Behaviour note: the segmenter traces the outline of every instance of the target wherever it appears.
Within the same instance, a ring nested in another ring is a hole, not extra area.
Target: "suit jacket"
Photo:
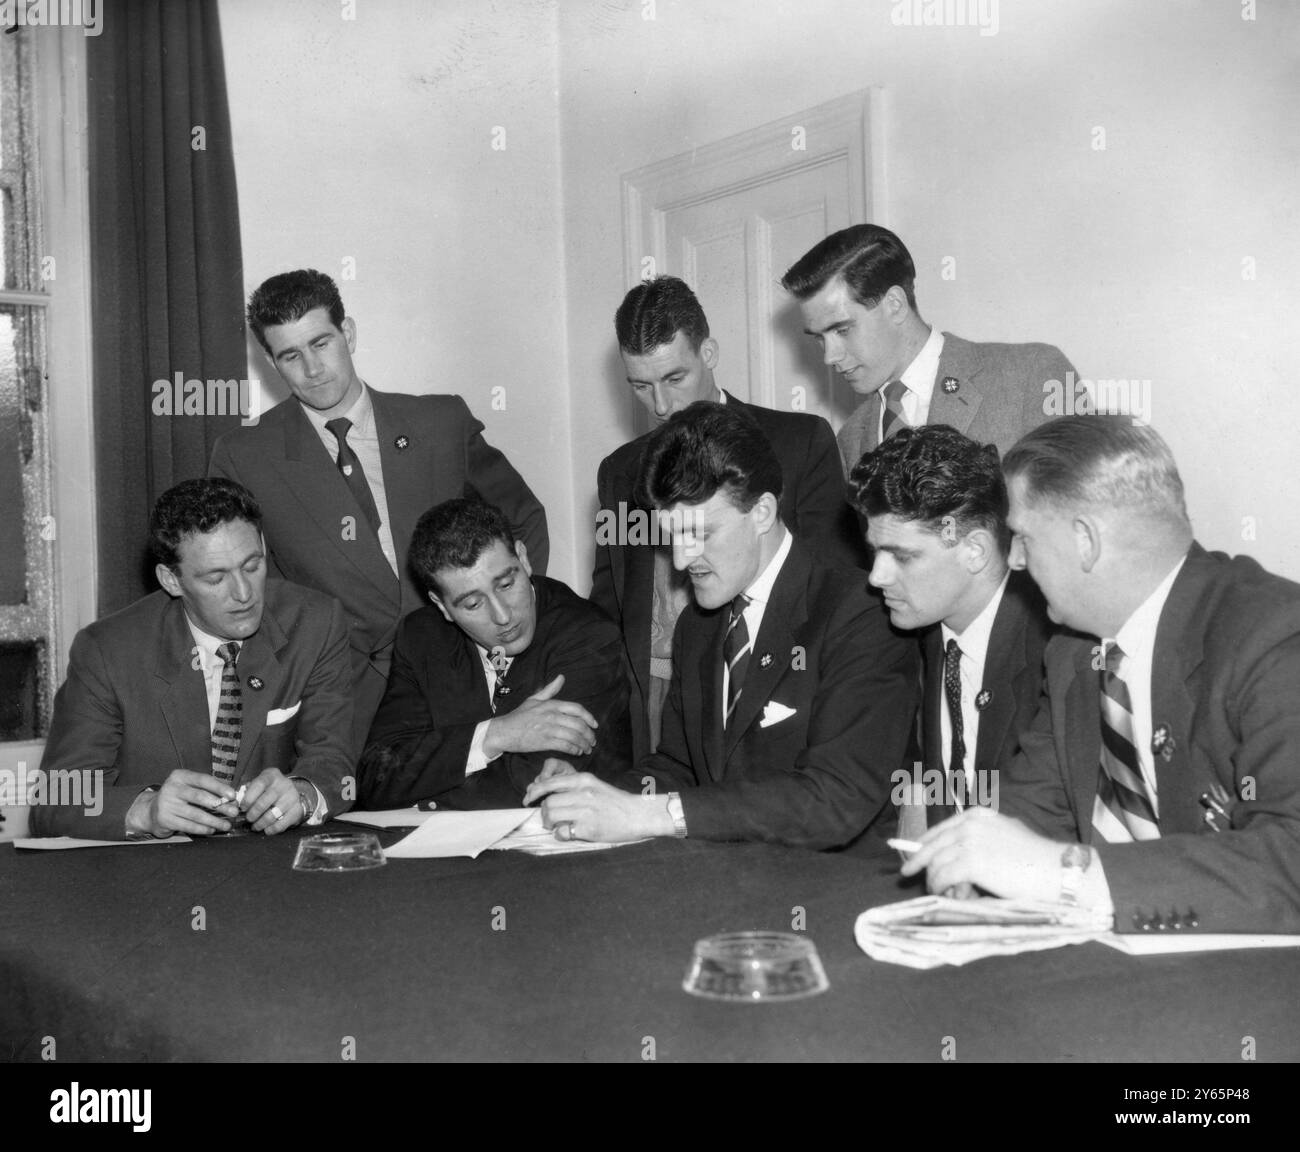
[[[976,774],[998,773],[986,778],[1000,781],[1000,772],[1020,749],[1020,731],[1029,727],[1039,704],[1043,679],[1043,653],[1052,629],[1042,594],[1025,571],[1012,571],[994,620],[982,675],[982,689],[989,693],[987,705],[980,711],[975,753]],[[923,762],[927,782],[944,778],[941,717],[944,700],[944,656],[942,632],[937,624],[923,635],[925,686],[922,712]],[[928,822],[931,826],[954,813],[950,805],[931,805]],[[994,807],[1000,796],[993,792]]]
[[[1047,420],[1045,382],[1056,379],[1064,385],[1073,367],[1057,347],[1044,344],[972,343],[946,332],[926,424],[950,426],[982,444],[994,443],[1002,456],[1024,434]],[[882,389],[870,395],[846,420],[837,437],[846,470],[851,471],[863,454],[877,448]],[[949,377],[957,383],[954,391],[946,391],[942,382]]]
[[[691,603],[680,616],[673,642],[673,678],[664,711],[660,748],[637,765],[639,776],[653,778],[659,790],[680,790],[689,836],[715,840],[759,840],[820,849],[839,847],[856,838],[889,804],[893,774],[902,760],[917,705],[918,661],[915,642],[894,632],[860,570],[828,568],[795,541],[777,578],[754,643],[743,690],[728,728],[722,725],[722,647],[729,619],[728,608],[706,611]]]
[[[824,563],[839,566],[866,567],[866,549],[856,517],[845,498],[845,483],[830,427],[823,418],[805,413],[784,413],[742,402],[727,394],[727,402],[751,414],[770,442],[782,469],[783,491],[778,507],[784,524]],[[631,676],[631,704],[634,747],[637,760],[649,752],[649,726],[646,705],[649,689],[655,548],[651,545],[605,544],[598,533],[591,599],[621,625]],[[602,517],[618,517],[620,504],[631,510],[638,507],[634,493],[647,434],[619,447],[601,462],[598,472],[598,493]]]
[[[1300,932],[1300,712],[1295,703],[1300,677],[1300,585],[1269,574],[1251,559],[1207,552],[1194,544],[1163,608],[1156,635],[1152,684],[1153,735],[1165,730],[1164,754],[1155,754],[1160,839],[1140,843],[1110,844],[1093,840],[1091,818],[1100,770],[1099,680],[1092,641],[1057,636],[1046,649],[1046,696],[1002,784],[1002,810],[1051,836],[1095,844],[1111,890],[1117,931],[1140,931],[1157,914],[1186,921],[1194,911],[1201,932]],[[1199,797],[1216,783],[1230,795],[1230,827],[1216,834],[1205,823]]]
[[[195,644],[181,601],[160,590],[81,630],[73,641],[67,678],[57,694],[42,767],[45,772],[103,772],[103,812],[91,816],[76,806],[40,806],[32,810],[32,835],[124,840],[126,811],[145,786],[161,785],[174,769],[211,773],[211,728],[203,673],[193,665]],[[332,815],[348,810],[353,802],[342,795],[345,775],[350,773],[351,685],[344,618],[338,603],[314,591],[270,577],[266,583],[264,614],[258,631],[242,644],[237,667],[242,686],[242,734],[235,783],[251,779],[270,766],[311,781],[321,792]],[[277,724],[267,724],[269,713],[298,710]],[[254,676],[264,685],[260,690],[252,686]]]
[[[391,676],[359,772],[360,807],[382,809],[435,800],[439,807],[464,808],[516,807],[548,755],[561,755],[581,770],[616,774],[625,769],[631,748],[621,640],[616,627],[602,612],[558,581],[534,576],[538,621],[531,645],[513,660],[505,679],[510,692],[500,700],[498,715],[507,715],[562,672],[566,678],[558,698],[583,704],[598,721],[596,752],[582,758],[559,752],[504,753],[482,771],[466,776],[466,761],[476,725],[493,717],[485,674],[476,644],[432,605],[409,615],[400,626]]]
[[[544,573],[549,552],[545,511],[506,457],[483,440],[483,428],[459,396],[391,394],[370,390],[379,442],[390,528],[402,577],[396,578],[349,487],[298,402],[293,397],[266,412],[257,424],[225,433],[214,447],[208,474],[236,480],[250,490],[259,503],[272,570],[286,578],[336,597],[342,604],[348,620],[356,700],[354,749],[358,755],[385,686],[398,620],[428,602],[406,560],[414,523],[427,509],[447,499],[476,494],[501,509],[525,544],[534,570]],[[343,532],[344,517],[351,517],[355,532]]]

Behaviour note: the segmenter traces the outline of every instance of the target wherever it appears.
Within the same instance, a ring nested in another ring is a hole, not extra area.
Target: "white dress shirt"
[[[955,639],[961,651],[959,665],[964,751],[963,769],[966,779],[966,796],[973,796],[977,743],[981,712],[976,707],[976,698],[983,689],[984,671],[994,622],[1009,579],[1009,570],[1004,576],[987,604],[961,634],[955,633],[944,623],[940,626],[945,661],[948,641]],[[940,705],[941,750],[943,767],[950,768],[952,753],[952,725],[944,692]],[[940,678],[941,692],[944,684],[941,667]]]
[[[910,427],[918,427],[926,424],[945,336],[933,326],[925,343],[900,378],[906,389],[901,401],[903,416]],[[883,387],[880,393],[880,408],[877,429],[877,443],[882,442],[883,422],[885,411],[885,397]]]
[[[743,593],[750,598],[743,615],[749,638],[749,646],[751,650],[758,635],[764,613],[776,580],[792,546],[792,534],[782,525],[783,538],[775,554],[761,573]],[[729,686],[729,668],[724,661],[723,676],[723,688],[721,706],[724,723]],[[730,605],[723,608],[729,613]]]
[[[358,458],[371,491],[380,521],[378,536],[381,549],[395,575],[400,575],[389,519],[379,442],[371,398],[367,387],[363,381],[360,395],[352,407],[342,415],[353,423],[345,438]],[[331,460],[338,461],[339,441],[326,426],[327,420],[323,415],[306,405],[301,407],[315,429]]]

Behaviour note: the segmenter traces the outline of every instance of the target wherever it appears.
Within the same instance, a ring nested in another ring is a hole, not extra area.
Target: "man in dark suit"
[[[416,518],[433,504],[461,495],[477,495],[503,509],[539,572],[544,573],[549,552],[545,511],[507,459],[483,440],[482,427],[459,396],[381,393],[363,384],[352,363],[357,327],[345,313],[334,281],[318,271],[302,270],[271,277],[251,295],[247,322],[293,395],[251,425],[226,434],[216,443],[208,472],[245,484],[261,504],[272,572],[338,598],[347,615],[355,691],[354,748],[358,755],[386,683],[398,620],[425,601],[404,560]]]
[[[786,530],[778,511],[783,479],[773,449],[753,419],[730,405],[699,403],[675,415],[650,435],[640,478],[645,499],[659,514],[671,539],[673,564],[691,578],[693,597],[676,624],[671,681],[659,750],[635,766],[642,794],[629,794],[557,762],[549,765],[524,799],[545,798],[544,819],[563,838],[613,840],[676,835],[718,840],[758,840],[822,849],[840,847],[857,838],[888,805],[892,773],[902,760],[916,706],[915,643],[893,633],[860,570],[826,567]]]
[[[432,508],[418,521],[412,540],[410,559],[433,604],[410,614],[399,628],[392,674],[359,771],[360,805],[371,808],[391,808],[432,801],[438,807],[467,808],[515,807],[550,755],[578,756],[589,771],[622,770],[631,751],[622,647],[617,628],[603,613],[559,582],[532,573],[525,544],[515,541],[509,521],[499,510],[478,501],[456,499]]]
[[[915,809],[901,813],[899,834],[907,838],[974,803],[998,808],[1000,770],[1019,750],[1019,731],[1032,720],[1041,691],[1043,651],[1051,628],[1042,596],[1026,573],[1008,568],[1007,494],[996,447],[980,445],[945,425],[902,429],[859,462],[849,477],[854,503],[868,523],[868,540],[875,553],[869,583],[881,590],[894,627],[905,631],[920,630],[926,678],[922,709],[923,771],[920,778],[903,776],[894,800]]]
[[[1057,348],[1044,344],[973,343],[931,328],[918,314],[914,290],[915,268],[911,255],[896,234],[876,225],[860,223],[824,238],[789,269],[781,282],[799,301],[807,332],[821,343],[826,364],[833,366],[865,400],[847,420],[837,435],[846,470],[902,425],[948,424],[980,443],[993,443],[1004,454],[1022,434],[1049,418],[1048,395],[1057,397],[1074,385],[1072,366]]]
[[[628,382],[657,425],[698,400],[733,405],[751,416],[771,443],[785,480],[779,509],[783,523],[824,564],[865,567],[866,554],[852,514],[844,498],[843,478],[830,425],[818,415],[777,411],[744,403],[719,388],[713,379],[720,352],[702,307],[690,288],[677,277],[663,276],[639,284],[628,292],[616,313],[615,327]],[[674,571],[666,548],[647,542],[650,513],[636,503],[635,490],[640,460],[650,433],[621,446],[600,463],[597,480],[600,507],[591,599],[622,626],[631,678],[633,732],[637,759],[654,750],[658,744],[661,712],[671,674],[671,644],[676,618],[691,596],[686,579]]]
[[[969,881],[999,896],[1066,900],[1111,915],[1116,931],[1300,932],[1300,716],[1294,697],[1300,678],[1300,586],[1264,572],[1253,560],[1206,552],[1194,542],[1176,466],[1166,445],[1153,430],[1124,416],[1063,417],[1028,434],[1006,457],[1014,563],[1025,566],[1045,594],[1050,616],[1087,637],[1056,636],[1046,647],[1046,696],[1002,782],[1002,815],[974,808],[930,830],[904,872],[925,870],[932,889]]]
[[[338,603],[312,590],[267,577],[258,506],[244,489],[228,480],[188,480],[161,495],[151,517],[151,535],[161,590],[81,630],[72,643],[68,677],[58,693],[42,766],[47,780],[79,778],[106,785],[93,808],[64,803],[33,808],[32,834],[113,840],[221,833],[246,820],[253,831],[275,834],[304,821],[317,823],[352,806],[344,778],[350,767],[351,697],[345,623]]]

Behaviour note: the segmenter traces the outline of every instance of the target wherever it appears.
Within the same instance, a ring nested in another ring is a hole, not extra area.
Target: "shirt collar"
[[[342,415],[350,421],[352,427],[359,435],[368,436],[372,435],[373,419],[373,407],[368,388],[362,380],[360,394],[348,411]],[[322,414],[306,405],[301,405],[302,409],[319,433],[323,435],[333,435],[326,427],[327,419]]]
[[[944,341],[943,333],[933,326],[926,341],[914,359],[902,373],[901,380],[909,391],[917,395],[927,405],[933,392]]]
[[[186,613],[185,618],[191,634],[200,652],[202,664],[206,668],[223,666],[224,662],[217,653],[217,649],[227,641],[211,635],[197,626]],[[237,642],[242,648],[244,642]]]
[[[1164,606],[1177,576],[1186,561],[1185,554],[1156,587],[1144,602],[1134,611],[1117,632],[1115,641],[1127,657],[1132,658],[1145,648],[1154,648],[1155,635]]]
[[[765,605],[770,597],[774,584],[791,549],[793,537],[789,530],[783,527],[784,537],[776,552],[762,572],[744,592],[751,603],[756,602]]]
[[[1004,575],[993,595],[975,619],[959,635],[945,624],[941,624],[941,633],[945,650],[950,639],[956,639],[963,656],[969,660],[972,668],[983,668],[986,659],[994,622],[1009,580],[1009,569]]]

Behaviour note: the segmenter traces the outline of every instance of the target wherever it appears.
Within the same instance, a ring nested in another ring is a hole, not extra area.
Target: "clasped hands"
[[[228,831],[242,811],[253,831],[274,835],[303,822],[310,815],[294,782],[277,768],[267,768],[246,784],[241,801],[235,788],[210,774],[180,769],[172,771],[157,792],[140,794],[126,816],[128,832],[164,837],[177,833],[203,836]]]

